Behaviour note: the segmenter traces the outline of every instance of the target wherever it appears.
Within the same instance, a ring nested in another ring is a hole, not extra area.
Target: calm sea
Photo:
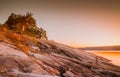
[[[104,50],[100,51],[96,51],[92,50],[94,51],[87,51],[90,52],[96,55],[101,56],[110,60],[112,61],[110,62],[116,65],[119,65],[120,67],[120,50],[118,51],[114,50],[108,51],[102,51]]]

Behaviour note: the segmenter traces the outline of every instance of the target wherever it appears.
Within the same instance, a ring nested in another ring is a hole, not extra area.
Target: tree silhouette
[[[36,21],[33,17],[32,18],[33,14],[28,12],[26,15],[17,15],[13,13],[9,16],[7,21],[4,23],[7,24],[8,29],[9,29],[15,32],[22,34],[24,34],[24,33],[35,37],[43,39],[47,39],[46,32],[45,30],[36,26]]]
[[[34,18],[33,18],[31,13],[28,12],[26,15],[17,15],[13,13],[11,14],[6,22],[6,24],[7,24],[9,29],[14,29],[18,31],[18,30],[22,31],[19,33],[23,33],[26,29],[27,27],[31,26],[35,27],[36,26],[36,22]]]

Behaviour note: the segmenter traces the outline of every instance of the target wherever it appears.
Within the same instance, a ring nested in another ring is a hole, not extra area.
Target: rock
[[[48,75],[44,75],[31,73],[24,73],[17,70],[12,70],[8,72],[7,75],[13,77],[58,77],[60,76]]]
[[[6,25],[10,27],[10,28],[0,27],[0,76],[5,77],[120,77],[120,66],[117,66],[110,63],[109,60],[106,59],[84,51],[79,49],[73,48],[53,41],[45,40],[40,39],[43,38],[48,38],[46,37],[46,33],[42,28],[38,28],[32,23],[31,22],[32,27],[31,29],[27,29],[31,27],[29,23],[25,22],[25,24],[30,26],[26,28],[24,32],[20,33],[18,32],[17,34],[16,30],[19,31],[18,29],[23,25],[24,20],[16,21],[12,21],[20,18],[21,20],[21,16],[15,15],[13,14],[8,20],[8,22],[6,22]],[[26,15],[25,18],[25,21],[28,20],[29,20],[29,15]],[[13,23],[9,23],[9,21],[11,22]],[[23,19],[24,17],[24,16],[22,16]],[[14,27],[18,26],[17,27],[17,28]],[[19,22],[20,24],[17,23]],[[20,30],[21,32],[21,27]],[[25,34],[23,33],[26,32]]]
[[[66,77],[95,77],[93,76],[102,77],[111,77],[111,75],[118,77],[120,76],[120,67],[118,66],[112,65],[114,64],[109,63],[109,60],[102,58],[98,56],[98,61],[99,61],[96,65],[96,55],[89,53],[73,48],[66,46],[62,44],[57,43],[43,40],[39,40],[39,43],[38,48],[40,49],[39,52],[40,53],[34,53],[36,52],[29,51],[29,55],[24,53],[23,51],[16,49],[16,47],[8,43],[2,42],[0,42],[0,65],[6,69],[6,68],[8,69],[4,71],[9,75],[6,76],[10,76],[17,77],[19,74],[19,77],[55,77],[59,76]],[[41,48],[44,51],[42,52],[41,53]],[[11,70],[14,69],[16,70]]]

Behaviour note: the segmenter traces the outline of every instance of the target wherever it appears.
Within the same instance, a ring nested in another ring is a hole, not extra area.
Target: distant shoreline
[[[79,48],[77,49],[86,50],[103,50],[107,51],[116,50],[120,51],[120,46],[100,46],[96,47],[87,47]]]
[[[85,50],[83,51],[90,52],[120,52],[120,50]]]
[[[118,51],[113,51],[115,50],[111,51],[113,50],[109,51],[87,51],[85,52],[89,52],[98,56],[104,57],[105,58],[109,60],[111,60],[110,63],[120,66],[120,50]]]

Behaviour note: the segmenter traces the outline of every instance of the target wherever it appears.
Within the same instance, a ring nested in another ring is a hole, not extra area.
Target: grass
[[[5,27],[0,27],[0,40],[6,40],[10,42],[8,43],[12,43],[11,44],[16,46],[16,47],[20,49],[18,50],[22,50],[25,54],[28,54],[28,50],[29,52],[30,50],[36,53],[40,52],[39,51],[31,48],[33,47],[31,46],[37,46],[38,42],[38,39],[30,36],[26,34],[23,35],[23,34],[16,33],[10,30],[9,30]],[[3,37],[4,37],[4,38],[3,39]]]

